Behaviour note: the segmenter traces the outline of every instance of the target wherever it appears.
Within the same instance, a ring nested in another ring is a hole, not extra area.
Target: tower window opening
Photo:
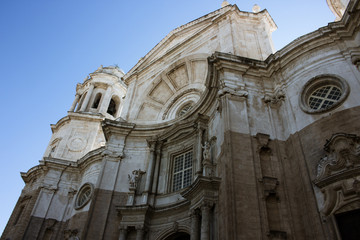
[[[101,93],[97,93],[96,97],[95,98],[93,103],[92,108],[97,109],[99,105],[102,95]]]
[[[109,114],[113,116],[115,115],[116,111],[116,103],[112,98],[111,100],[108,107],[107,112]]]
[[[80,111],[82,105],[85,98],[87,94],[87,92],[81,96],[80,101],[77,106],[76,112]]]

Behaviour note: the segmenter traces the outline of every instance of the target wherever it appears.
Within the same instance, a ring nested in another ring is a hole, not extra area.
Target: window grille
[[[317,88],[309,97],[308,103],[311,109],[317,110],[322,109],[326,109],[335,103],[339,100],[342,94],[342,91],[337,86],[331,85],[328,85]]]
[[[173,172],[173,183],[172,185],[173,191],[177,191],[190,185],[192,181],[192,151],[191,151],[175,156],[174,158],[173,167],[174,165]]]

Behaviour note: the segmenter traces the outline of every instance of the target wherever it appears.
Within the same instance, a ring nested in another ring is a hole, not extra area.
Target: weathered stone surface
[[[343,230],[339,223],[347,213],[358,213],[360,197],[360,107],[358,98],[360,90],[359,46],[360,0],[350,0],[346,12],[339,3],[346,5],[348,1],[327,1],[332,8],[342,11],[343,19],[300,38],[273,54],[271,32],[277,28],[267,11],[254,7],[254,13],[243,12],[225,1],[222,8],[174,30],[143,58],[126,74],[114,67],[100,67],[77,86],[75,100],[67,115],[52,126],[53,135],[41,163],[22,175],[25,186],[1,239],[146,239],[153,240],[182,238],[187,239],[337,239]]]

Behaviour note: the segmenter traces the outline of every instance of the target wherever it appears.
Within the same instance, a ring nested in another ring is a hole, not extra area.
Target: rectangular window
[[[172,187],[173,191],[177,191],[190,185],[192,181],[192,167],[193,163],[192,158],[192,151],[191,151],[178,155],[174,157],[173,168],[173,182]]]

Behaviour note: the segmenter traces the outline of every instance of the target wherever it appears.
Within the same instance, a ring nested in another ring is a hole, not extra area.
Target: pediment
[[[214,20],[225,15],[232,10],[235,9],[239,11],[236,5],[230,5],[223,8],[217,10],[197,19],[179,27],[173,30],[164,38],[149,52],[126,74],[124,78],[126,79],[133,74],[133,73],[142,69],[146,66],[159,59],[176,48],[180,47],[190,40],[200,36],[202,37],[201,43],[207,42],[213,36],[208,36],[207,34],[203,34],[203,31],[212,26],[215,28],[219,28]]]

